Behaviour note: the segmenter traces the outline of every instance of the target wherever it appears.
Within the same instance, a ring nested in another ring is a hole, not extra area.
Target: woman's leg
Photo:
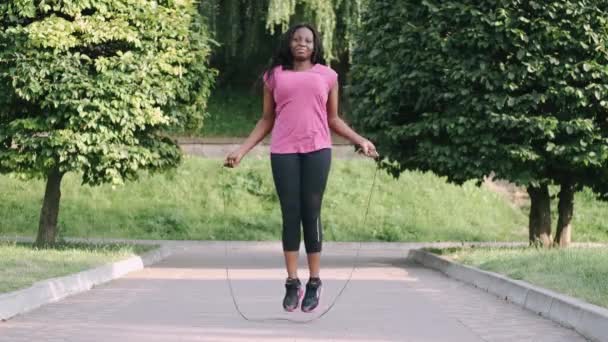
[[[322,225],[320,215],[323,196],[329,172],[331,161],[331,149],[326,149],[303,155],[302,156],[301,179],[301,195],[302,221],[304,229],[304,233],[305,245],[307,254],[310,277],[306,285],[306,292],[302,301],[301,308],[305,312],[311,312],[318,306],[320,299],[322,283],[320,277],[320,257],[322,246]]]
[[[288,278],[295,279],[297,278],[298,253],[300,244],[301,230],[300,182],[300,157],[296,154],[271,154],[271,167],[276,190],[280,201],[282,216],[282,242]]]
[[[323,234],[321,216],[321,209],[323,196],[325,189],[331,164],[331,148],[318,151],[302,155],[301,176],[301,212],[305,246],[311,278],[318,278],[320,274],[320,254],[322,247],[322,240]]]

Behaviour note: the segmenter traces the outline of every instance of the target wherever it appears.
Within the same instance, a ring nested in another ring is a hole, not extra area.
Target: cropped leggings
[[[299,251],[302,227],[304,235],[304,240],[306,253],[315,253],[321,251],[322,243],[322,226],[320,215],[323,196],[326,185],[331,163],[331,149],[323,149],[309,153],[271,154],[271,165],[274,182],[281,206],[283,227],[282,234],[283,251]]]

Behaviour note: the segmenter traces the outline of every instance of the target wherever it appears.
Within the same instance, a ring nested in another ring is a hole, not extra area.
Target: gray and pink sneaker
[[[286,311],[291,312],[295,310],[298,306],[300,300],[303,294],[300,280],[296,278],[295,279],[291,278],[287,278],[285,283],[286,293],[283,302],[283,306]]]
[[[320,278],[310,278],[306,286],[306,292],[302,301],[301,310],[304,312],[310,312],[314,310],[318,306],[321,294],[321,290],[322,284]]]

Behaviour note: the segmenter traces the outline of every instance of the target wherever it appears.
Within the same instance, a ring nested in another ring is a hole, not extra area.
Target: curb
[[[158,262],[171,254],[171,250],[165,246],[162,246],[141,256],[136,256],[116,262],[107,264],[91,269],[65,276],[44,280],[34,283],[31,287],[3,294],[0,294],[0,321],[9,319],[14,316],[30,311],[43,305],[55,302],[72,295],[87,291],[96,286],[110,281],[123,276],[131,272],[143,269],[145,267]]]
[[[410,250],[408,258],[412,259],[426,267],[440,271],[448,276],[479,288],[569,328],[573,329],[585,337],[593,341],[604,342],[608,341],[608,309],[603,308],[566,295],[532,285],[524,281],[512,279],[500,274],[483,270],[453,262],[445,258],[423,250]]]

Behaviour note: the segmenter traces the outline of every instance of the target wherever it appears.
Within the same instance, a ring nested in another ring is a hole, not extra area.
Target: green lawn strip
[[[604,307],[608,307],[608,250],[604,248],[573,248],[559,249],[515,248],[454,248],[450,249],[431,249],[435,253],[440,254],[461,263],[485,270],[503,274],[513,279],[523,280],[532,284],[559,292]]]
[[[148,251],[158,246],[117,244],[100,244],[96,245],[77,243],[60,243],[55,248],[43,249],[35,249],[31,244],[19,243],[0,242],[0,294],[28,287],[38,281],[46,279],[68,275],[96,267],[107,263],[119,261]]]

